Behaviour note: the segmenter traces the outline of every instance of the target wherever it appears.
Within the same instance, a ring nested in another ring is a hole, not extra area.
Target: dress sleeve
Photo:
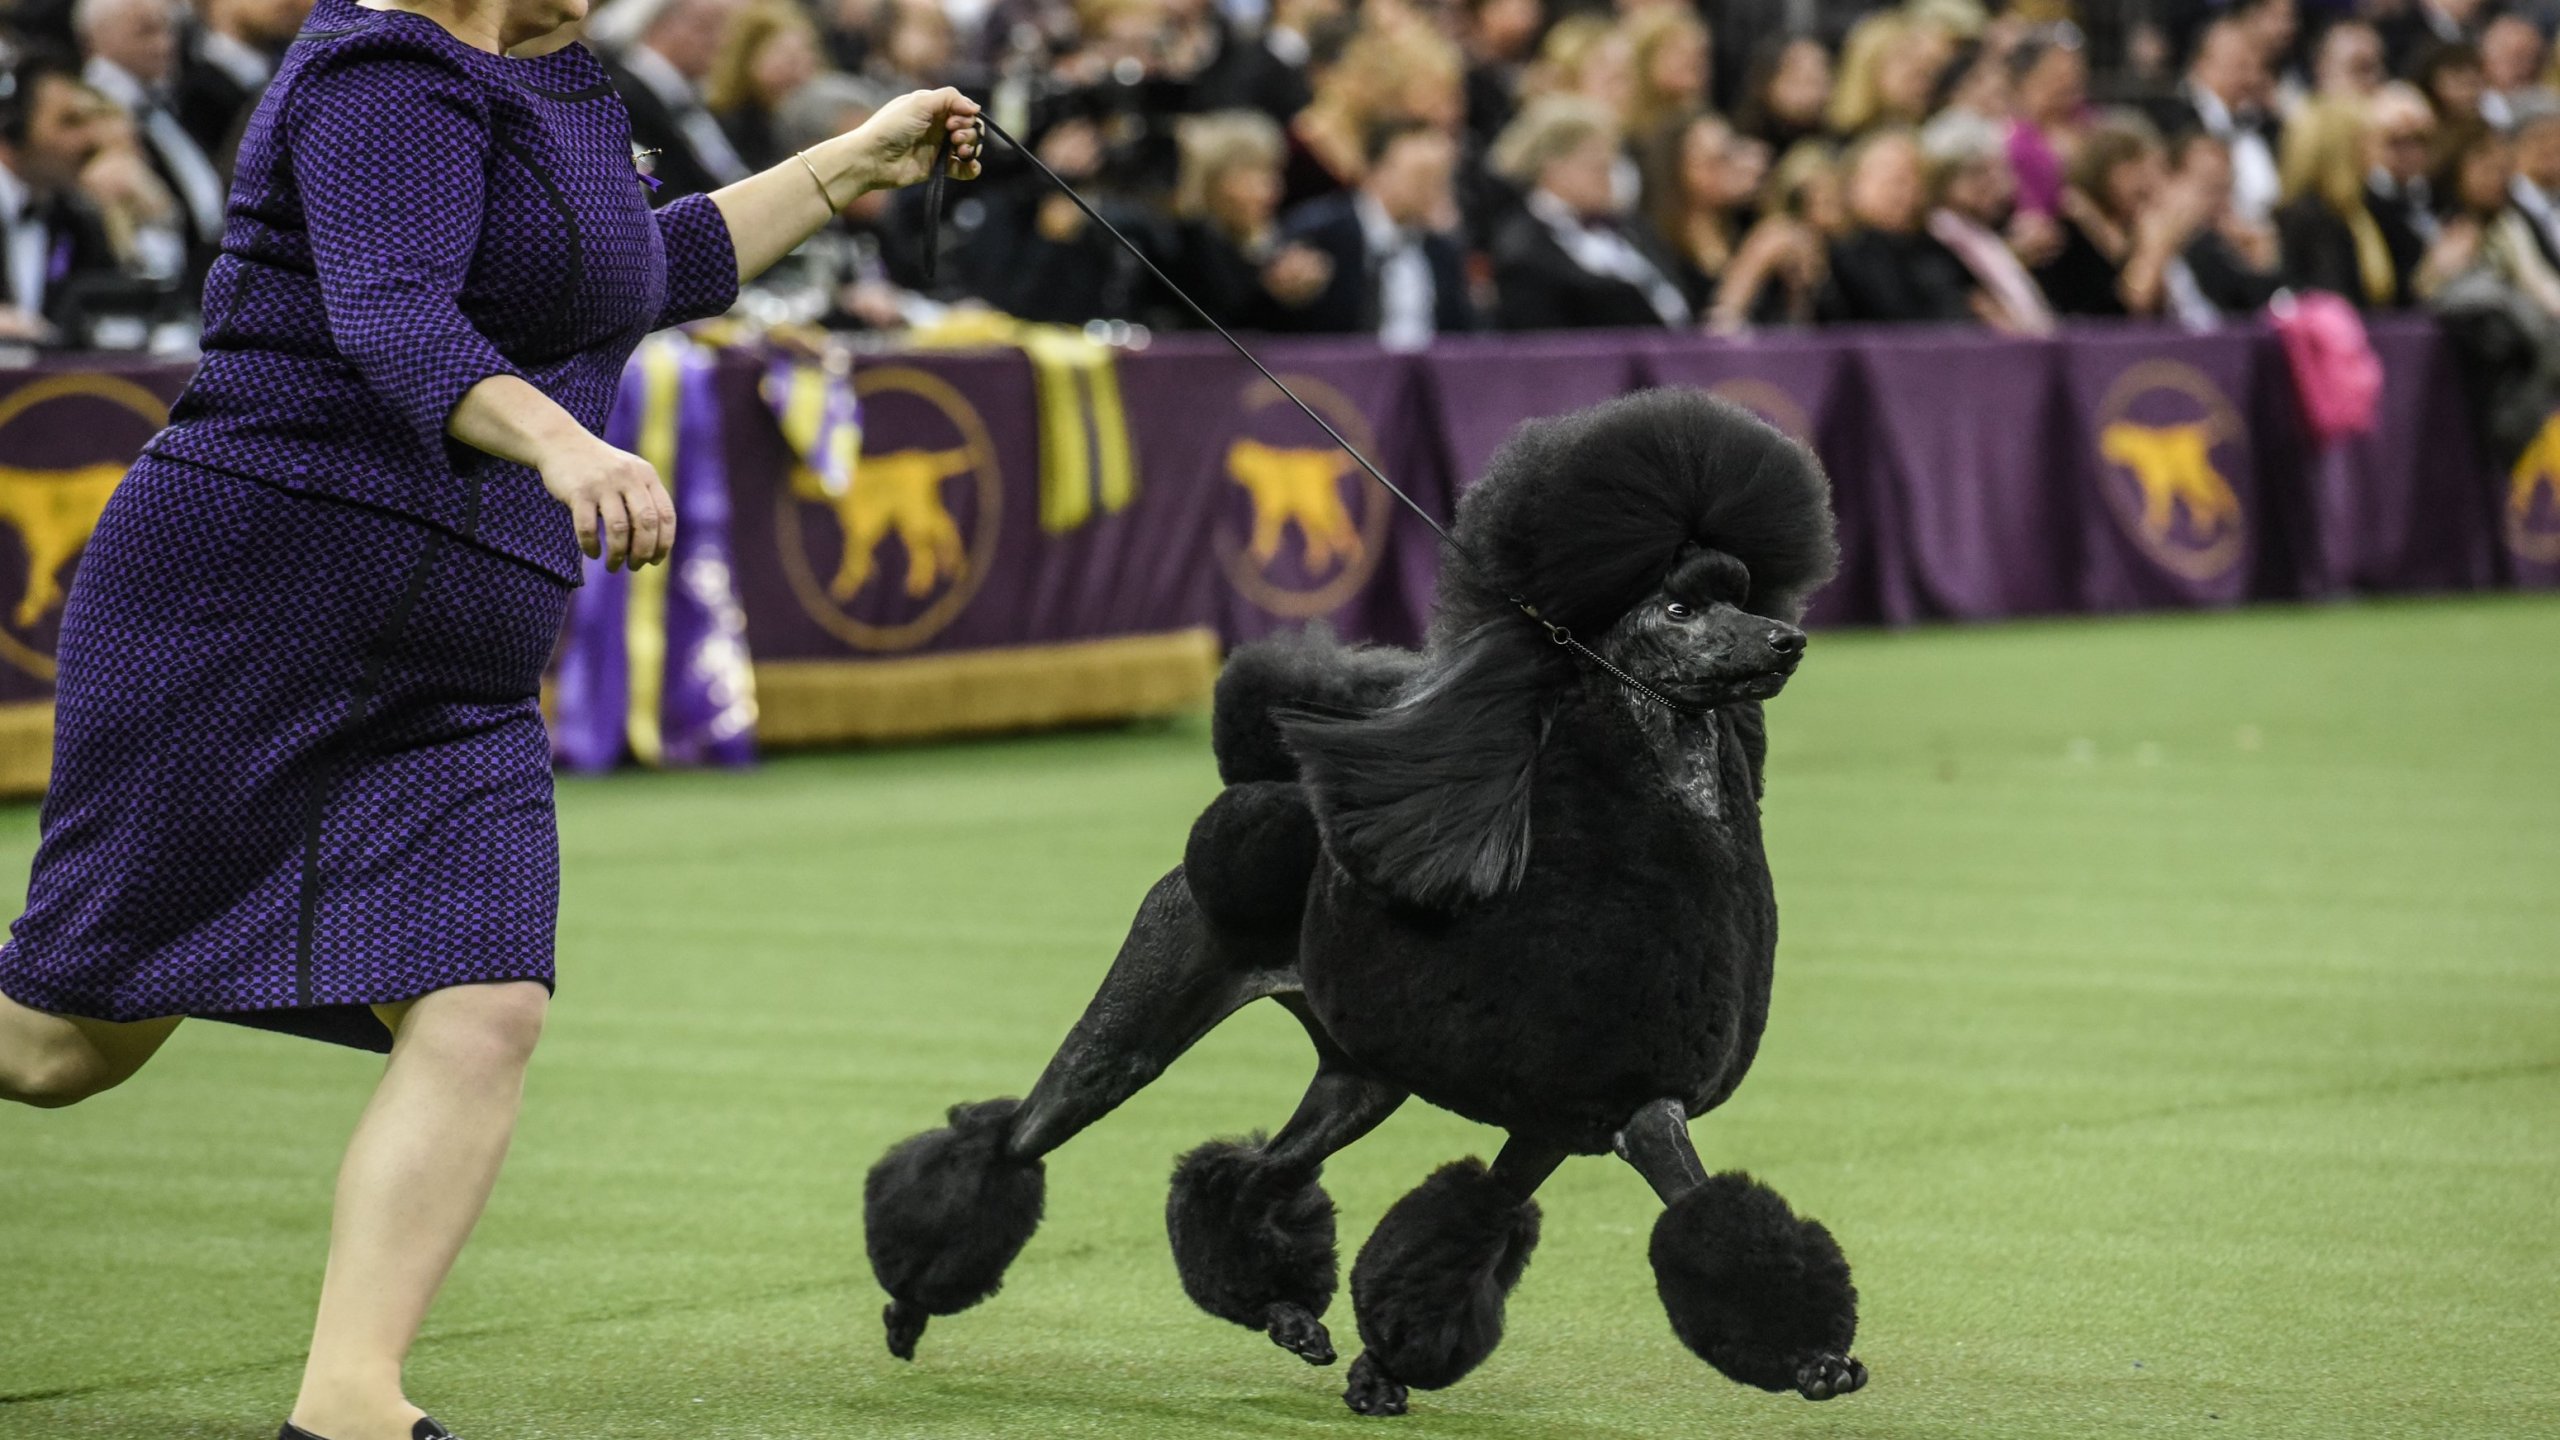
[[[734,242],[725,217],[708,195],[694,195],[677,199],[654,212],[662,237],[667,263],[666,297],[656,324],[661,328],[723,314],[736,302],[741,285]]]
[[[372,53],[327,60],[298,79],[290,123],[291,169],[300,198],[331,339],[376,394],[402,418],[431,453],[441,453],[450,414],[468,390],[489,376],[522,374],[464,315],[458,301],[482,230],[490,133],[486,103],[470,78],[448,62],[429,55]]]

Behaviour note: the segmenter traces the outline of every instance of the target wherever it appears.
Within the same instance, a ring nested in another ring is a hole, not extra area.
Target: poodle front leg
[[[1152,889],[1100,989],[1027,1098],[954,1107],[945,1127],[917,1135],[893,1148],[872,1168],[865,1187],[866,1248],[876,1276],[892,1299],[883,1316],[891,1353],[910,1360],[931,1316],[956,1314],[991,1296],[1039,1223],[1044,1203],[1044,1156],[1142,1089],[1220,1020],[1254,998],[1294,984],[1288,973],[1240,962],[1212,940],[1178,868]]]
[[[1650,1250],[1660,1295],[1676,1334],[1692,1351],[1734,1381],[1776,1392],[1791,1390],[1817,1402],[1864,1387],[1869,1373],[1850,1353],[1856,1329],[1856,1293],[1845,1257],[1825,1226],[1795,1214],[1778,1194],[1740,1171],[1708,1175],[1694,1150],[1683,1105],[1663,1099],[1641,1111],[1617,1137],[1617,1151],[1648,1180],[1668,1206],[1653,1230]]]
[[[1538,1238],[1540,1213],[1532,1194],[1565,1158],[1565,1152],[1513,1138],[1490,1169],[1474,1158],[1446,1165],[1390,1209],[1361,1251],[1351,1276],[1356,1318],[1364,1349],[1350,1370],[1344,1401],[1357,1414],[1383,1416],[1405,1414],[1409,1388],[1440,1389],[1455,1383],[1487,1359],[1502,1338],[1507,1298],[1524,1271]]]
[[[1320,1067],[1293,1116],[1275,1137],[1210,1141],[1182,1157],[1175,1170],[1167,1206],[1167,1230],[1185,1292],[1207,1313],[1268,1335],[1274,1342],[1312,1365],[1330,1365],[1337,1356],[1322,1318],[1337,1288],[1338,1270],[1333,1202],[1320,1183],[1323,1161],[1374,1129],[1405,1101],[1406,1091],[1357,1073],[1310,1023],[1321,1054]]]

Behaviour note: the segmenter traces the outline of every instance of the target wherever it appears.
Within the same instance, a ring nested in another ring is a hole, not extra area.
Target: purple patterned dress
[[[27,908],[0,954],[0,992],[42,1011],[120,1021],[182,1014],[235,1021],[381,1050],[389,1038],[368,1008],[463,983],[552,978],[557,856],[548,750],[536,692],[580,570],[571,522],[531,472],[448,441],[443,427],[462,394],[490,375],[521,375],[595,429],[605,420],[622,365],[649,330],[726,310],[738,286],[726,223],[705,197],[650,211],[631,156],[628,118],[595,57],[580,45],[524,61],[473,50],[425,17],[321,0],[254,115],[241,149],[222,252],[205,287],[205,360],[170,421],[116,492],[78,569],[61,626],[56,752]]]

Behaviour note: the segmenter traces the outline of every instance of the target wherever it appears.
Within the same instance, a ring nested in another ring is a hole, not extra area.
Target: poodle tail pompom
[[[1524,1272],[1539,1235],[1540,1208],[1497,1181],[1482,1161],[1470,1159],[1446,1165],[1389,1209],[1358,1256],[1351,1280],[1359,1332],[1367,1351],[1364,1361],[1403,1385],[1429,1390],[1454,1384],[1487,1358],[1502,1339],[1506,1299]]]
[[[958,1314],[999,1291],[1006,1271],[1038,1227],[1044,1208],[1045,1166],[1038,1160],[1016,1160],[1004,1148],[1021,1101],[1002,1099],[952,1107],[945,1127],[919,1134],[890,1149],[871,1170],[865,1184],[865,1241],[869,1260],[880,1285],[893,1298],[884,1315],[891,1353],[910,1360],[930,1316]]]
[[[1211,1140],[1182,1157],[1174,1171],[1166,1212],[1169,1238],[1185,1293],[1208,1314],[1272,1335],[1274,1340],[1315,1364],[1331,1363],[1334,1350],[1319,1321],[1336,1291],[1338,1276],[1334,1204],[1318,1181],[1318,1170],[1275,1163],[1262,1152],[1262,1135],[1243,1141]]]
[[[1216,683],[1212,711],[1212,746],[1222,780],[1231,785],[1255,781],[1295,781],[1300,768],[1281,731],[1280,718],[1294,712],[1344,717],[1367,713],[1388,703],[1418,671],[1421,658],[1413,652],[1381,647],[1344,647],[1320,625],[1303,634],[1283,634],[1239,647],[1227,660]]]
[[[1801,1388],[1801,1369],[1811,1357],[1846,1356],[1855,1338],[1857,1297],[1846,1258],[1825,1226],[1795,1214],[1780,1195],[1740,1171],[1714,1175],[1670,1204],[1653,1229],[1650,1250],[1660,1295],[1679,1340],[1728,1378],[1774,1392]]]
[[[1307,891],[1319,857],[1321,843],[1314,814],[1302,787],[1285,782],[1244,782],[1220,792],[1194,824],[1185,850],[1184,877],[1201,911],[1216,926],[1230,932],[1295,934],[1305,908]]]

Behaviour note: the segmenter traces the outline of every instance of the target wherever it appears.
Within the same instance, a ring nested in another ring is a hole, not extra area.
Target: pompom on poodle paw
[[[1337,1354],[1328,1330],[1319,1318],[1302,1306],[1284,1302],[1271,1306],[1267,1332],[1275,1344],[1314,1366],[1323,1367],[1335,1363]]]
[[[1408,1387],[1385,1373],[1369,1354],[1364,1353],[1353,1362],[1343,1400],[1349,1409],[1360,1415],[1378,1417],[1402,1416],[1408,1412]]]
[[[1854,1358],[1826,1352],[1807,1359],[1797,1367],[1795,1387],[1807,1400],[1820,1401],[1850,1394],[1864,1387],[1869,1377],[1866,1367]]]

